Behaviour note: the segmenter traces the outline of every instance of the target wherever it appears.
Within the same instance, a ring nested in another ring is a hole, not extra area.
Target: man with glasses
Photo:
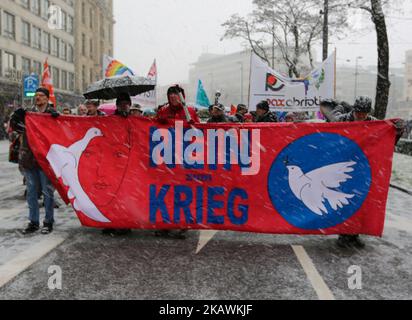
[[[49,234],[53,231],[54,217],[54,188],[50,181],[38,164],[28,143],[27,136],[25,129],[25,120],[26,110],[22,109],[18,109],[12,116],[11,124],[14,130],[23,134],[22,142],[19,151],[19,165],[26,179],[27,187],[27,201],[29,209],[29,225],[23,230],[23,234],[31,234],[37,232],[40,228],[40,217],[38,199],[38,190],[41,190],[44,197],[45,214],[46,213],[41,234]],[[55,118],[60,115],[54,110],[49,103],[49,91],[45,88],[40,88],[36,91],[35,98],[35,106],[29,110],[30,112],[47,113],[51,114]]]

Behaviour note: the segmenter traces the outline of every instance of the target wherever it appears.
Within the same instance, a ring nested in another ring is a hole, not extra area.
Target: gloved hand
[[[26,110],[22,108],[19,108],[11,115],[10,124],[13,130],[19,133],[23,133],[25,129],[25,122]]]
[[[54,118],[58,118],[60,115],[56,110],[52,110],[51,112],[51,116]]]

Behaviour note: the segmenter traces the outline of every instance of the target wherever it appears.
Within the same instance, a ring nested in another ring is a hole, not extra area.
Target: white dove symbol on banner
[[[316,169],[308,173],[304,174],[301,168],[297,166],[287,166],[289,173],[289,185],[294,195],[305,204],[304,205],[317,215],[322,216],[329,213],[325,205],[326,199],[335,211],[346,205],[350,205],[348,199],[351,199],[356,195],[352,194],[346,194],[332,189],[340,187],[341,184],[353,178],[347,174],[354,171],[353,167],[357,162],[350,161],[333,164]]]

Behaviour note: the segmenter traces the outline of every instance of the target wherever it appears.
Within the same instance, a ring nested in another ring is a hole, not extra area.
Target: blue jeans
[[[24,174],[26,179],[27,189],[27,201],[29,208],[29,220],[33,223],[39,225],[40,223],[40,217],[38,199],[38,191],[41,190],[44,197],[44,202],[46,215],[45,218],[44,223],[54,223],[54,187],[44,173],[40,168],[38,168],[31,170],[24,170]]]

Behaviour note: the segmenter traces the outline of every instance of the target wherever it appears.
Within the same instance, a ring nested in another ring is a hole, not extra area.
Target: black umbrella
[[[144,77],[130,76],[117,76],[104,79],[90,85],[84,94],[85,99],[95,99],[110,100],[115,99],[122,93],[127,93],[131,96],[135,96],[155,89],[156,84],[155,80],[152,80]]]

